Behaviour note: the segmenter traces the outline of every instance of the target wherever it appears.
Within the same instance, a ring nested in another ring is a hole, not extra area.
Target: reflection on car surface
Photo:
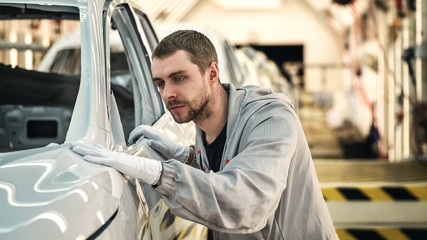
[[[178,237],[185,239],[203,239],[207,235],[205,227],[173,216],[151,187],[139,181],[128,177],[111,168],[87,162],[69,149],[69,143],[78,140],[91,144],[99,144],[111,150],[146,156],[153,154],[142,139],[132,146],[126,146],[127,133],[139,124],[152,125],[171,138],[184,144],[194,144],[194,127],[190,124],[177,125],[166,111],[150,73],[151,53],[157,43],[157,39],[147,18],[136,4],[121,0],[62,1],[58,0],[0,0],[0,30],[5,33],[0,45],[0,210],[0,239],[171,239]]]

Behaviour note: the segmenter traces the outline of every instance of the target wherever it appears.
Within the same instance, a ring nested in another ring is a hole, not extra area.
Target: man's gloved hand
[[[153,185],[157,183],[161,175],[162,169],[162,165],[160,161],[155,160],[147,158],[129,155],[125,153],[115,152],[106,149],[100,145],[95,146],[78,141],[71,143],[73,151],[83,156],[84,159],[90,162],[96,163],[112,167],[123,173],[135,178],[139,178],[145,182]]]
[[[188,158],[190,154],[190,150],[189,147],[175,142],[168,139],[155,129],[153,127],[145,125],[141,125],[137,127],[130,133],[128,142],[129,144],[133,143],[138,140],[141,136],[145,136],[147,140],[150,147],[157,151],[161,154],[167,159],[175,159],[181,162],[185,162]]]

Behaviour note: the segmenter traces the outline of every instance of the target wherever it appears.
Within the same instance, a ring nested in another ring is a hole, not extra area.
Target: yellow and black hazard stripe
[[[400,229],[390,228],[372,228],[368,229],[336,229],[337,234],[340,240],[423,240],[427,239],[427,228],[404,228]]]
[[[378,187],[366,186],[361,187],[322,187],[322,192],[324,197],[326,201],[427,201],[427,186],[384,186]]]

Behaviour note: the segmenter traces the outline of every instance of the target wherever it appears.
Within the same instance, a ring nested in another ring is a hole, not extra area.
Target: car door
[[[117,147],[116,149],[124,148],[128,153],[137,155],[148,156],[141,145],[135,144],[131,146],[124,146],[129,133],[135,126],[142,124],[151,125],[173,140],[189,145],[194,143],[195,129],[193,124],[177,124],[170,113],[164,111],[164,106],[157,89],[151,78],[151,53],[157,43],[157,38],[149,21],[143,13],[129,5],[124,4],[114,6],[113,10],[106,14],[106,32],[105,37],[107,42],[110,37],[114,36],[113,31],[117,31],[123,45],[126,61],[128,66],[127,73],[117,76],[115,71],[111,71],[109,78],[111,95],[109,101],[112,129]],[[184,239],[204,239],[207,231],[205,227],[180,218],[173,215],[165,204],[153,190],[152,186],[136,179],[135,182],[141,202],[141,211],[146,211],[148,218],[140,232],[140,239],[169,239],[185,235]],[[115,61],[110,51],[112,47],[106,46],[107,65]],[[128,77],[122,81],[117,77]],[[111,69],[108,65],[105,69]]]

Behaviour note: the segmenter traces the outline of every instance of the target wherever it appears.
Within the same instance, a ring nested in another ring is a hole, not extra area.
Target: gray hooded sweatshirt
[[[230,84],[222,84],[229,91],[229,106],[227,124],[226,142],[219,171],[215,173],[209,169],[209,164],[203,144],[203,131],[197,127],[195,150],[195,157],[191,166],[175,161],[164,162],[163,169],[162,184],[155,188],[175,215],[204,225],[213,230],[215,239],[230,239],[234,240],[245,239],[297,240],[302,239],[338,239],[326,204],[321,191],[308,145],[298,117],[294,111],[290,98],[285,94],[273,93],[270,89],[252,86],[236,89]]]

